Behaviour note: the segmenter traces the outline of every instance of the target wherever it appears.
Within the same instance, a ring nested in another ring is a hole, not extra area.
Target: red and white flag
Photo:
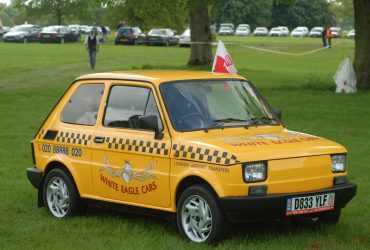
[[[216,52],[214,59],[212,70],[212,72],[228,73],[233,74],[237,74],[237,70],[231,57],[227,51],[222,41],[219,40]]]

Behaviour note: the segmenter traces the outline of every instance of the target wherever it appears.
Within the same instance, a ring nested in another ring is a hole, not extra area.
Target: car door
[[[128,204],[135,204],[145,206],[170,207],[169,175],[170,169],[169,153],[171,142],[167,129],[162,125],[163,117],[158,109],[155,91],[150,83],[123,83],[111,82],[109,93],[106,99],[105,109],[93,138],[92,147],[92,172],[95,192],[100,199]],[[157,117],[158,125],[163,132],[163,138],[155,139],[155,133],[143,127],[139,117],[153,115]]]

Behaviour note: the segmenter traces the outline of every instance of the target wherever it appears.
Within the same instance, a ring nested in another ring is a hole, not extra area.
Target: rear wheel
[[[195,185],[186,189],[181,195],[177,205],[177,223],[181,234],[187,239],[194,242],[214,243],[222,239],[228,223],[224,214],[224,212],[220,206],[217,199],[211,190],[205,185]]]
[[[50,171],[47,175],[44,182],[43,188],[43,192],[44,204],[47,208],[50,214],[58,218],[62,218],[72,216],[76,214],[81,208],[81,203],[79,195],[74,183],[71,177],[64,171],[61,169],[57,168]]]

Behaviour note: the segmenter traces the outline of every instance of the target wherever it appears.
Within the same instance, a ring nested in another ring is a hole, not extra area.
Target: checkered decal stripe
[[[230,165],[234,164],[238,161],[237,160],[236,156],[227,152],[206,148],[196,147],[189,145],[183,145],[179,146],[178,144],[174,144],[172,148],[179,156],[179,157],[191,160],[199,161],[208,162],[216,164]]]
[[[155,141],[145,141],[133,139],[113,138],[107,137],[106,140],[109,149],[113,149],[127,151],[131,151],[135,152],[152,154],[161,155],[169,155],[169,148],[166,143],[159,142]]]
[[[38,136],[38,139],[44,138],[43,137],[45,133],[45,130],[43,129],[42,129]]]
[[[83,134],[71,132],[59,132],[56,138],[56,141],[59,142],[71,144],[86,145],[91,141],[92,137],[92,135],[87,134]]]

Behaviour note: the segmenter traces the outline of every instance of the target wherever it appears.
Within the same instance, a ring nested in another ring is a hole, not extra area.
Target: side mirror
[[[162,131],[159,130],[158,123],[158,119],[156,115],[149,115],[147,116],[140,116],[139,119],[139,128],[144,129],[155,131],[155,139],[161,139],[163,138],[163,134]]]
[[[279,118],[280,121],[282,118],[282,109],[273,109],[274,114]]]

